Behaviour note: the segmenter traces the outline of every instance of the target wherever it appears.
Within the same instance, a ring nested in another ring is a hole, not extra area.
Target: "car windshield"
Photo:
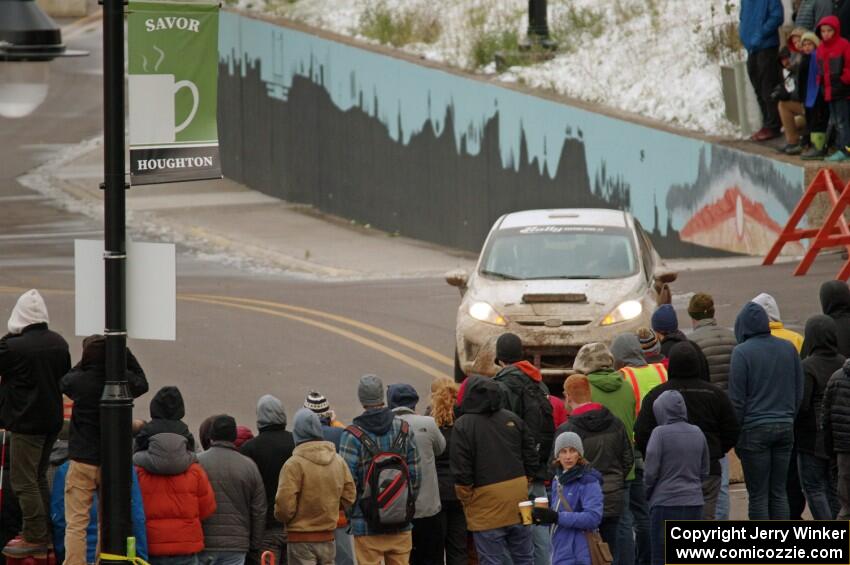
[[[590,226],[530,226],[523,228],[500,230],[492,236],[484,252],[480,271],[482,275],[507,280],[561,279],[612,279],[629,277],[637,272],[637,265],[631,233],[625,229]]]

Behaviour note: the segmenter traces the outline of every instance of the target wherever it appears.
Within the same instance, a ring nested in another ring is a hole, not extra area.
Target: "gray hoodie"
[[[301,408],[296,412],[293,427],[293,435],[296,446],[309,441],[324,441],[323,429],[318,415],[308,408]]]
[[[286,426],[287,422],[287,417],[280,400],[273,395],[267,394],[261,397],[258,401],[257,408],[257,421],[258,431],[270,426],[279,425]]]
[[[767,312],[769,320],[772,322],[781,322],[781,314],[776,300],[770,295],[766,293],[761,293],[752,300],[752,302],[762,307]]]
[[[610,349],[617,366],[636,367],[641,367],[647,365],[639,339],[634,333],[625,333],[616,337],[613,341]]]
[[[653,431],[648,442],[645,461],[644,480],[650,507],[661,506],[702,506],[704,502],[702,491],[702,481],[708,477],[710,471],[709,450],[703,433],[698,427],[687,422],[687,410],[683,396],[677,390],[668,390],[661,394],[653,404],[653,413],[659,425]]]
[[[421,462],[420,469],[421,474],[420,487],[416,500],[415,519],[433,516],[440,512],[441,504],[436,466],[436,457],[442,454],[446,446],[446,441],[436,424],[434,418],[428,416],[418,415],[408,406],[397,404],[399,398],[419,397],[410,385],[403,384],[390,386],[387,393],[389,406],[397,417],[407,422],[410,428],[414,433],[414,437]]]
[[[163,432],[150,437],[147,449],[135,453],[133,457],[133,463],[152,474],[170,476],[182,474],[196,461],[196,455],[188,450],[188,439],[182,435],[175,433]]]

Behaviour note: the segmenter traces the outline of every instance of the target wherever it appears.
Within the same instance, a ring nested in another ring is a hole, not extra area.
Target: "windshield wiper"
[[[505,280],[523,280],[518,277],[498,272],[487,270],[481,270],[480,273],[484,275],[499,278]]]

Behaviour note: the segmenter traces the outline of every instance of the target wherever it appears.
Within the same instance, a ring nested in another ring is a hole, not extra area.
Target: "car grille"
[[[515,320],[516,323],[523,326],[538,327],[549,327],[572,326],[582,326],[590,324],[592,320],[560,320],[556,318],[552,318],[550,319],[521,319]]]
[[[575,358],[580,348],[579,346],[567,346],[563,347],[538,348],[528,347],[524,348],[524,353],[527,360],[541,369],[567,369],[572,368]]]

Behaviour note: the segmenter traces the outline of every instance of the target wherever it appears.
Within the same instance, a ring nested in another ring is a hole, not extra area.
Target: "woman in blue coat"
[[[549,508],[534,508],[533,515],[536,524],[552,524],[551,538],[552,565],[592,565],[589,549],[586,540],[585,531],[595,531],[601,522],[603,513],[602,475],[583,458],[584,451],[581,439],[575,432],[564,432],[556,438],[554,451],[560,468],[552,484]],[[569,504],[569,511],[564,500]]]

